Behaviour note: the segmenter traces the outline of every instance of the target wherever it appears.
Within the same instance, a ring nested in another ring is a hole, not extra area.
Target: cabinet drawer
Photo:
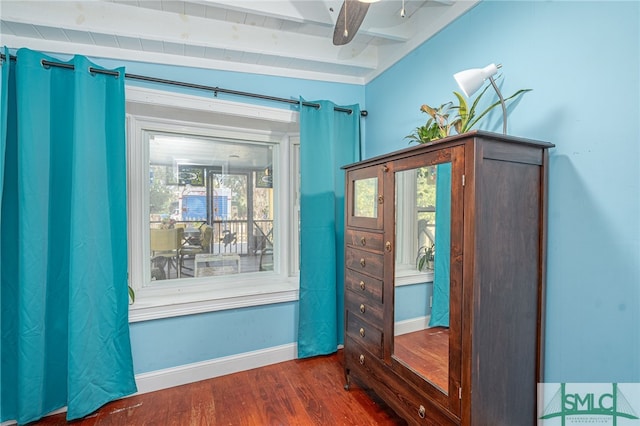
[[[361,293],[363,292],[358,289],[360,294],[350,291],[345,291],[345,307],[350,311],[359,313],[360,316],[366,320],[381,327],[383,314],[383,306],[378,302],[374,301],[366,295]]]
[[[370,385],[371,376],[372,370],[375,370],[371,364],[375,363],[379,365],[382,361],[380,358],[373,355],[360,345],[353,339],[348,336],[345,338],[344,353],[344,366],[346,370],[349,370],[349,374],[358,378],[362,382]]]
[[[357,294],[361,294],[375,302],[383,303],[383,284],[382,280],[370,277],[366,275],[347,269],[345,280],[345,286],[347,290],[351,290]]]
[[[382,357],[383,353],[383,347],[382,338],[383,334],[381,330],[365,320],[359,317],[352,311],[346,310],[347,321],[346,334],[376,356]]]
[[[448,426],[460,425],[459,420],[432,403],[427,396],[385,366],[383,362],[367,351],[365,347],[360,345],[353,339],[346,337],[345,342],[345,349],[344,356],[345,368],[350,375],[370,388],[381,397],[402,417],[406,420],[409,425]]]
[[[347,247],[345,254],[345,261],[347,268],[378,278],[383,278],[383,255],[370,252],[349,247]]]
[[[379,233],[375,233],[362,231],[354,229],[348,229],[347,228],[345,238],[347,246],[351,246],[382,252],[383,248],[383,234]]]
[[[458,420],[450,417],[441,409],[432,403],[430,399],[415,392],[416,391],[406,389],[404,394],[396,394],[403,406],[402,409],[403,413],[402,415],[410,425],[447,426],[454,426],[460,424]]]

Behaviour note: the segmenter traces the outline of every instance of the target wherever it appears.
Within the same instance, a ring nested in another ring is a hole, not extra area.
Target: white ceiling
[[[405,0],[406,17],[400,17],[401,0],[382,0],[371,5],[360,29],[352,42],[344,46],[334,46],[332,42],[333,28],[343,0],[253,0],[145,0],[129,1],[119,0],[63,1],[0,0],[0,44],[11,48],[26,47],[41,51],[156,63],[168,63],[189,66],[361,84],[368,82],[476,4],[479,0]]]

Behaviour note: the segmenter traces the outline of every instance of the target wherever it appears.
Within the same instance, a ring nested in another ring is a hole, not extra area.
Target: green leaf
[[[455,107],[458,111],[458,117],[453,123],[457,133],[463,133],[463,129],[467,126],[468,121],[472,118],[465,99],[460,93],[453,91],[454,95],[458,98],[459,106]]]
[[[131,304],[135,303],[135,292],[131,286],[128,286],[128,290],[130,301],[131,299]]]
[[[454,95],[458,98],[459,106],[457,107],[458,111],[458,114],[463,121],[466,120],[467,115],[468,117],[468,113],[467,104],[465,99],[460,93],[453,91]]]
[[[422,271],[425,265],[427,258],[426,260],[426,256],[421,256],[418,263],[418,270],[421,271]]]
[[[472,121],[466,130],[469,130],[481,119],[490,111],[497,106],[502,103],[498,100],[485,109],[473,122]],[[533,89],[521,89],[516,92],[510,96],[504,99],[505,105],[507,101],[508,101],[527,92]]]

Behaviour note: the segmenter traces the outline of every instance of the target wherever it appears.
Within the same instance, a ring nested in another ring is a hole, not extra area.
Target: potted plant
[[[428,270],[434,270],[435,248],[435,244],[433,243],[429,245],[422,246],[418,249],[417,258],[417,269],[422,272],[425,268]]]
[[[412,134],[406,136],[406,138],[418,143],[424,143],[443,138],[450,135],[453,123],[449,123],[450,110],[453,106],[453,102],[448,102],[437,108],[433,108],[426,104],[421,106],[420,111],[426,113],[430,116],[425,125],[417,127]]]
[[[421,106],[420,110],[430,116],[426,124],[415,128],[413,132],[405,137],[411,142],[424,143],[428,143],[451,135],[453,129],[458,135],[469,131],[496,106],[500,105],[500,100],[490,105],[482,112],[476,115],[476,109],[479,102],[483,95],[490,86],[486,86],[478,95],[472,103],[470,107],[462,94],[457,92],[453,92],[458,101],[458,105],[454,105],[452,101],[441,105],[437,109],[425,104]],[[532,89],[521,89],[503,100],[506,102],[522,95]],[[451,111],[456,111],[456,115],[449,122]]]

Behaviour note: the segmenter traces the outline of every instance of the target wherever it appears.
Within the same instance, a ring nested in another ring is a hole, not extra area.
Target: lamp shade
[[[491,64],[483,68],[468,69],[454,74],[454,78],[461,89],[467,97],[469,97],[478,90],[489,77],[491,77],[497,73],[499,67],[494,64]]]

